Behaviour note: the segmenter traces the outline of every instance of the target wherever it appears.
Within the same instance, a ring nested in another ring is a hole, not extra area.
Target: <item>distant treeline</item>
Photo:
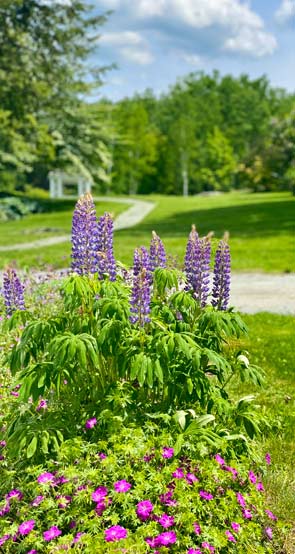
[[[26,190],[29,186],[46,188],[48,171],[58,168],[91,177],[100,192],[137,193],[194,194],[204,190],[228,190],[234,187],[258,190],[270,190],[295,186],[295,96],[281,89],[273,89],[265,76],[252,81],[246,74],[236,79],[230,76],[222,77],[216,72],[211,75],[194,73],[179,81],[158,99],[151,90],[116,103],[104,99],[93,104],[87,101],[93,92],[100,90],[102,75],[106,68],[90,66],[90,60],[96,59],[101,25],[106,19],[104,15],[96,15],[88,3],[74,0],[69,3],[53,3],[40,0],[1,0],[0,7],[0,192]]]
[[[125,99],[113,105],[112,115],[118,132],[118,140],[113,142],[112,189],[121,193],[146,193],[155,192],[169,194],[194,194],[202,191],[215,190],[227,191],[233,188],[250,188],[256,190],[269,190],[288,188],[295,180],[295,111],[295,97],[283,90],[272,88],[266,77],[252,80],[246,75],[236,78],[228,75],[221,77],[217,71],[212,74],[194,73],[181,80],[159,99],[149,90],[144,94]]]

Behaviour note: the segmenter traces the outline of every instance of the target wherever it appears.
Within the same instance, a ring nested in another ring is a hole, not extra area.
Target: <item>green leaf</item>
[[[33,457],[36,451],[37,447],[38,440],[36,435],[35,435],[29,444],[27,448],[26,454],[27,458],[29,458]]]
[[[177,411],[174,417],[176,421],[180,426],[183,430],[185,428],[186,422],[186,418],[187,412],[184,411],[184,410],[181,410]]]
[[[181,450],[182,447],[184,442],[184,436],[183,434],[179,434],[177,438],[176,442],[174,446],[174,452],[175,456],[177,456]]]

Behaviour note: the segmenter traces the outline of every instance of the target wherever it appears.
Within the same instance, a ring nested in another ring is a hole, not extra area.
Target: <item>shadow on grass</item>
[[[193,223],[196,225],[197,229],[200,234],[206,234],[212,230],[219,236],[225,231],[229,231],[233,236],[240,237],[270,236],[287,233],[295,235],[295,205],[294,200],[287,199],[276,203],[274,202],[268,202],[256,204],[250,204],[216,208],[197,209],[190,211],[170,214],[162,220],[157,218],[157,211],[156,209],[146,221],[133,228],[132,233],[133,235],[145,233],[150,233],[154,230],[162,237],[172,236],[176,237],[188,234]],[[128,235],[129,230],[119,232],[121,236]]]

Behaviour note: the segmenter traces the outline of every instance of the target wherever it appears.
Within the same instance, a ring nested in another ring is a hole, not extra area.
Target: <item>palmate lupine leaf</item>
[[[32,359],[36,360],[45,351],[53,336],[64,328],[66,322],[64,318],[56,318],[58,319],[40,320],[34,321],[28,324],[24,330],[19,343],[12,350],[10,358],[10,369],[13,375],[14,375],[24,367],[28,366]]]
[[[100,350],[105,357],[112,355],[116,355],[120,349],[122,345],[121,341],[124,328],[124,323],[115,319],[108,320],[100,321],[101,326],[99,332],[97,340],[97,344]]]

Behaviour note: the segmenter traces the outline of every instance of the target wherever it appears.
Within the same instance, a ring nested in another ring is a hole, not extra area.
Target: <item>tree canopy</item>
[[[55,166],[78,165],[80,170],[98,177],[97,167],[103,165],[100,154],[104,137],[106,133],[100,109],[94,118],[90,108],[85,109],[85,97],[96,87],[100,86],[102,68],[89,65],[90,56],[96,51],[100,27],[105,21],[106,15],[94,15],[91,7],[88,3],[77,0],[73,0],[68,4],[60,1],[32,0],[2,0],[0,7],[0,119],[1,123],[0,136],[0,170],[1,186],[14,186],[27,179],[39,184],[50,168]],[[89,149],[89,141],[93,145]]]
[[[150,90],[116,102],[104,99],[95,102],[91,101],[91,94],[100,90],[104,68],[97,65],[99,38],[102,26],[109,14],[98,14],[88,2],[77,0],[1,0],[0,9],[0,190],[12,190],[23,187],[28,183],[34,186],[45,186],[48,172],[55,168],[82,173],[92,178],[101,192],[136,193],[194,194],[206,190],[226,191],[234,187],[251,187],[255,189],[270,189],[293,185],[295,181],[294,122],[295,96],[280,89],[273,88],[265,76],[253,80],[244,74],[237,78],[229,75],[222,76],[216,71],[209,75],[202,72],[192,73],[179,80],[164,94],[158,97]]]

